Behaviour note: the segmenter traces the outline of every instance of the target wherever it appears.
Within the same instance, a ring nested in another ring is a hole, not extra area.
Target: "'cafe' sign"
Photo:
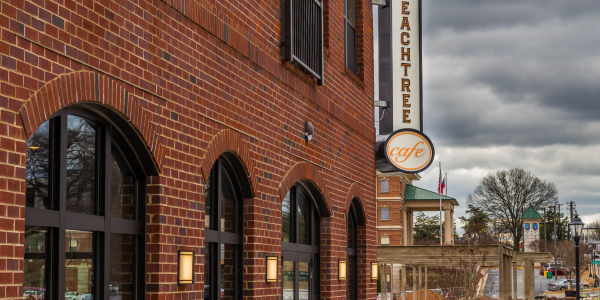
[[[433,143],[423,132],[422,53],[422,20],[422,0],[390,0],[385,2],[391,7],[377,7],[377,18],[378,49],[377,53],[379,70],[378,91],[375,98],[382,97],[388,107],[379,106],[379,121],[375,123],[378,127],[375,147],[376,153],[375,161],[377,170],[382,173],[401,172],[411,174],[419,173],[425,170],[432,164],[435,154]]]
[[[389,164],[397,170],[411,174],[418,173],[428,168],[431,164],[435,156],[435,151],[431,140],[423,133],[417,130],[407,128],[393,132],[388,138],[386,142],[379,145],[379,156],[385,158]]]

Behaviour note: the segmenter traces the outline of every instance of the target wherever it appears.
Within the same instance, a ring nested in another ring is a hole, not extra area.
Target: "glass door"
[[[283,295],[283,300],[312,300],[316,299],[314,291],[314,276],[312,255],[308,253],[285,251],[282,253],[283,275],[282,285]]]

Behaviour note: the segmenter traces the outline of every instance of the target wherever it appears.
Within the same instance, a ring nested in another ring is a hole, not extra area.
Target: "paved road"
[[[488,278],[486,282],[486,286],[484,290],[484,294],[493,298],[499,298],[499,291],[498,287],[499,283],[498,270],[490,270]],[[547,291],[547,287],[549,280],[542,277],[538,275],[539,270],[536,270],[535,277],[535,296],[540,295]],[[522,270],[517,270],[517,297],[522,299]],[[554,278],[550,281],[556,281],[556,278]],[[564,279],[561,275],[560,279]]]

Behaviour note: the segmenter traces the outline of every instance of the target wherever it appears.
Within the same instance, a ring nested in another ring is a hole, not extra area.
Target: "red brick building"
[[[5,299],[235,299],[374,299],[377,282],[370,279],[370,263],[376,261],[376,226],[373,95],[372,8],[370,1],[293,0],[253,1],[224,0],[154,1],[138,0],[9,0],[0,2],[0,298]],[[179,250],[194,250],[193,283],[179,284]],[[265,282],[267,256],[278,257],[277,282]],[[348,261],[347,280],[338,280],[338,263],[341,259]],[[315,130],[310,141],[306,138],[310,122]]]

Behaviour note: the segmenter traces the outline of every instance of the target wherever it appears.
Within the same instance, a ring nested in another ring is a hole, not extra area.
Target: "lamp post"
[[[580,286],[579,263],[579,241],[583,230],[584,224],[577,214],[577,212],[574,217],[569,224],[569,227],[573,236],[575,243],[575,253],[576,259],[575,257],[576,267],[576,300],[580,299]]]

